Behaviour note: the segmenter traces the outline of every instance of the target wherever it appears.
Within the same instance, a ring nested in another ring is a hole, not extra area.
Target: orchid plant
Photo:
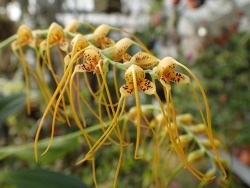
[[[217,176],[226,178],[225,164],[219,155],[218,148],[222,147],[222,143],[213,137],[209,104],[204,90],[198,78],[189,68],[171,57],[159,59],[153,55],[137,37],[125,30],[103,24],[95,28],[91,25],[74,20],[64,28],[56,23],[52,23],[48,30],[32,30],[25,25],[20,26],[16,34],[0,44],[0,49],[11,43],[13,51],[22,64],[26,86],[27,98],[26,102],[28,114],[30,111],[31,101],[29,92],[30,88],[30,76],[32,76],[38,85],[43,96],[46,107],[38,125],[34,143],[34,149],[35,161],[39,160],[40,155],[45,155],[53,145],[53,138],[55,134],[55,127],[58,121],[71,126],[77,125],[88,146],[88,150],[76,164],[80,165],[87,161],[91,161],[94,186],[98,187],[97,178],[95,172],[95,153],[108,145],[117,145],[120,149],[120,154],[114,179],[113,188],[117,185],[118,176],[124,155],[124,148],[134,146],[134,159],[144,160],[145,156],[142,151],[147,149],[147,144],[153,145],[152,158],[152,164],[153,184],[157,187],[162,187],[163,183],[159,180],[162,175],[158,173],[171,159],[165,156],[165,151],[175,152],[181,162],[177,169],[185,168],[205,185]],[[172,91],[172,86],[187,84],[191,88],[200,116],[201,123],[197,123],[190,114],[181,115],[177,113],[173,100],[175,95]],[[52,118],[50,141],[43,154],[38,153],[38,144],[41,131],[47,118]],[[103,133],[97,140],[95,136],[90,135],[86,129],[91,126],[87,122],[83,108],[87,109],[93,116],[99,124],[99,128]],[[37,61],[35,67],[30,66],[25,59],[23,47],[28,46],[34,49]],[[201,159],[208,159],[213,166],[204,173],[193,164]],[[128,120],[135,124],[136,134],[135,143],[131,142],[128,135]],[[58,69],[51,59],[51,49],[56,49],[62,64]],[[110,31],[123,32],[128,36],[117,41],[113,40],[109,35]],[[83,35],[76,30],[80,25],[84,25],[94,32]],[[45,77],[47,73],[51,75],[56,86],[55,91],[50,88]],[[144,96],[149,97],[154,104],[146,104],[140,99]],[[135,53],[130,51],[130,46],[135,46],[140,50]],[[135,100],[135,105],[130,107],[127,103],[128,100]],[[149,135],[152,141],[146,144],[145,140]],[[90,80],[94,80],[94,86]],[[122,79],[122,84],[118,81]],[[164,93],[159,95],[159,91]],[[171,177],[176,174],[176,170]],[[89,101],[91,97],[93,102]]]

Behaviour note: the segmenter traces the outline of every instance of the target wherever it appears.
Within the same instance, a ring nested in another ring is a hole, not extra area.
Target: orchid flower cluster
[[[210,110],[205,92],[199,80],[191,70],[173,58],[167,57],[160,59],[154,56],[136,36],[124,30],[103,24],[95,28],[90,24],[74,21],[64,28],[56,23],[52,23],[48,30],[32,30],[28,27],[23,25],[19,27],[17,33],[12,39],[12,49],[22,64],[26,86],[27,98],[27,112],[31,112],[30,89],[30,75],[34,78],[40,88],[46,107],[40,120],[35,138],[34,151],[36,161],[39,157],[38,150],[39,137],[46,118],[52,118],[50,141],[47,148],[41,155],[46,154],[52,145],[57,121],[65,123],[69,126],[76,125],[82,133],[89,149],[82,159],[77,162],[77,166],[89,160],[92,164],[93,180],[97,188],[97,182],[95,174],[95,153],[103,147],[114,144],[120,147],[120,155],[114,179],[114,188],[116,185],[123,156],[124,148],[134,146],[134,159],[141,159],[145,157],[139,152],[143,147],[146,133],[151,135],[153,146],[153,175],[157,186],[158,173],[162,159],[164,163],[169,159],[161,152],[163,147],[173,150],[179,158],[181,167],[185,168],[197,178],[203,182],[207,182],[215,178],[216,174],[226,177],[224,166],[217,149],[222,144],[213,137],[211,123]],[[171,89],[174,84],[178,85],[187,84],[192,89],[202,123],[195,125],[194,120],[190,121],[190,115],[177,115],[173,100],[174,96]],[[99,123],[102,135],[97,139],[86,132],[88,125],[83,108],[88,110]],[[34,68],[26,62],[23,48],[27,45],[35,50],[37,62]],[[209,158],[213,167],[206,172],[201,172],[193,163],[201,158]],[[135,124],[136,138],[135,143],[131,143],[126,134],[128,120]],[[58,72],[58,65],[55,65],[51,59],[51,49],[56,49],[62,61]],[[111,31],[126,33],[129,36],[116,41],[108,36]],[[46,73],[51,75],[56,86],[55,90],[51,91],[45,78]],[[78,27],[83,24],[93,32],[85,35],[77,32]],[[146,95],[154,101],[154,105],[142,104],[141,97]],[[127,108],[127,101],[131,97],[135,102],[135,106]],[[128,49],[133,45],[141,50],[133,54]],[[183,69],[186,74],[176,71],[177,67]],[[196,146],[190,150],[186,149],[195,142]],[[206,139],[200,140],[199,135],[203,135]],[[94,79],[95,85],[91,84],[90,79]],[[158,96],[159,91],[163,92],[162,97]]]

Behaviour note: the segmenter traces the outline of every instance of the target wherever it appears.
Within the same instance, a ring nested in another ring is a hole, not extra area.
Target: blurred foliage
[[[207,94],[211,108],[212,118],[214,127],[229,146],[242,145],[246,145],[250,143],[250,136],[249,138],[250,130],[249,124],[250,116],[250,100],[249,96],[250,90],[250,56],[249,52],[250,48],[250,33],[238,33],[231,36],[227,43],[223,45],[213,42],[208,42],[206,45],[205,50],[201,53],[197,59],[192,62],[188,62],[199,77],[201,79],[207,93]],[[182,110],[184,111],[192,106],[192,103],[185,101],[185,98],[180,98],[175,102],[182,105]],[[179,92],[188,93],[180,89]]]
[[[49,170],[36,168],[32,168],[34,169],[17,170],[14,172],[1,172],[0,175],[0,182],[4,180],[4,183],[0,184],[2,188],[8,187],[12,185],[13,185],[17,188],[27,188],[31,187],[42,188],[53,188],[57,187],[64,188],[70,188],[68,187],[75,188],[87,188],[88,186],[84,184],[83,183],[80,179],[70,175],[66,175],[62,173],[54,172]],[[28,179],[29,181],[26,180]]]
[[[18,112],[24,105],[25,104],[24,102],[26,98],[26,96],[22,93],[18,93],[6,97],[2,96],[0,96],[1,97],[0,102],[0,128],[2,124],[3,124],[7,117],[14,113]]]

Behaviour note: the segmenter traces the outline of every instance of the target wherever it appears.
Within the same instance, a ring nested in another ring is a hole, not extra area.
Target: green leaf
[[[45,163],[50,163],[72,151],[76,149],[80,144],[80,139],[84,137],[83,136],[81,131],[75,131],[77,132],[70,133],[66,135],[54,137],[52,145],[46,154],[40,157],[39,156],[38,162]],[[35,161],[34,156],[34,143],[29,143],[29,144],[18,146],[12,146],[0,147],[0,160],[10,156],[14,156],[26,161],[30,162]],[[38,146],[38,154],[40,154],[44,152],[47,147],[49,143],[49,138],[47,138],[39,141]],[[89,133],[97,131],[101,129],[100,123],[92,126],[85,129],[86,133]],[[108,125],[108,122],[105,123]],[[122,116],[121,119],[123,118]]]
[[[68,153],[74,150],[78,147],[79,143],[79,142],[78,138],[82,136],[80,131],[72,133],[71,133],[67,135],[55,137],[53,140],[53,143],[51,147],[47,153],[43,156],[39,157],[39,162],[47,163],[51,163],[57,159],[62,157]],[[13,146],[1,147],[0,150],[0,160],[10,156],[15,156],[21,159],[29,162],[34,161],[34,143],[30,143],[25,145],[19,146]],[[47,139],[40,140],[38,146],[38,150],[39,154],[40,154],[45,151],[46,148],[49,142],[49,138],[45,138]]]
[[[83,183],[80,179],[73,176],[44,169],[28,169],[26,170],[22,170],[11,172],[6,172],[0,173],[0,182],[5,182],[10,183],[14,185],[18,188],[71,188],[87,188],[88,186]]]
[[[18,93],[5,97],[1,97],[0,100],[0,125],[5,121],[8,116],[20,110],[25,104],[26,97],[24,93]]]

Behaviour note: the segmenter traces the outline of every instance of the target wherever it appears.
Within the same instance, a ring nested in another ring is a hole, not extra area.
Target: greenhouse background
[[[178,167],[181,163],[171,146],[166,144],[160,147],[161,153],[157,178],[154,173],[155,158],[154,153],[158,152],[155,145],[154,134],[146,129],[141,131],[141,145],[137,153],[145,155],[145,160],[134,160],[134,149],[137,138],[135,115],[131,115],[136,100],[127,97],[127,125],[132,127],[124,130],[124,151],[116,187],[167,187],[171,188],[216,187],[228,187],[245,188],[250,187],[250,97],[250,0],[46,0],[42,1],[34,0],[1,0],[0,5],[0,188],[25,187],[97,187],[93,179],[90,162],[76,165],[88,151],[85,140],[74,123],[74,114],[71,110],[69,105],[64,109],[70,122],[71,128],[62,122],[56,123],[53,143],[45,155],[41,156],[36,163],[34,155],[34,141],[38,126],[47,104],[43,99],[43,94],[37,85],[36,80],[30,77],[28,95],[25,69],[13,51],[11,44],[5,45],[5,40],[17,33],[19,26],[26,25],[35,32],[46,31],[54,21],[64,28],[74,20],[84,23],[78,29],[79,33],[86,35],[93,32],[92,27],[97,28],[101,23],[128,31],[114,30],[107,35],[116,42],[123,38],[131,38],[137,42],[137,38],[159,59],[170,56],[189,68],[197,77],[204,88],[210,107],[213,133],[219,143],[217,147],[228,177],[224,180],[218,169],[213,173],[218,176],[212,181],[204,183],[193,176],[187,169]],[[104,188],[113,187],[116,174],[116,166],[121,156],[118,144],[110,145],[106,143],[95,155],[95,170],[98,186]],[[173,102],[176,110],[177,117],[190,117],[193,123],[199,125],[201,117],[195,100],[189,100],[194,94],[188,86],[182,84],[172,87]],[[97,126],[98,122],[86,107],[78,105],[76,109],[83,112],[77,112],[79,116],[84,112],[87,126],[86,130],[97,140],[102,134],[101,128]],[[44,121],[44,125],[41,131],[41,137],[38,143],[39,151],[46,150],[50,136],[52,116],[47,116]],[[51,60],[59,78],[63,73],[63,68],[58,68],[65,54],[52,47],[51,52]],[[33,50],[25,45],[23,49],[28,66],[37,68],[37,62],[41,64],[43,56],[36,57]],[[58,83],[52,81],[54,75],[47,70],[42,79],[47,85],[40,88],[47,88],[52,92],[56,90]],[[82,90],[82,95],[88,99],[94,110],[101,110],[93,104],[97,99],[89,93],[84,84],[76,83]],[[123,72],[116,71],[107,73],[107,78],[118,77],[117,82],[120,87],[124,83]],[[212,166],[209,160],[200,160],[193,165],[204,172]],[[157,101],[140,94],[141,103],[157,107]],[[113,100],[117,101],[116,85],[112,80],[109,84]],[[142,106],[142,112],[149,120],[156,112],[147,112],[147,105]],[[113,136],[108,138],[112,144],[116,142],[120,129],[117,129]],[[141,50],[141,46],[135,45],[127,50],[133,54]],[[183,150],[188,154],[189,150],[196,150],[198,146],[190,142],[188,147]],[[97,82],[90,74],[89,82],[94,92]],[[158,96],[163,99],[165,90],[157,89]],[[27,94],[30,98],[30,111],[27,112]],[[105,105],[107,113],[111,104]],[[184,132],[185,128],[180,128],[180,135]],[[65,103],[70,103],[70,99],[65,98]],[[187,126],[194,126],[188,121]],[[126,143],[128,138],[132,144]],[[148,129],[154,129],[153,125]],[[46,69],[47,64],[42,67]]]

